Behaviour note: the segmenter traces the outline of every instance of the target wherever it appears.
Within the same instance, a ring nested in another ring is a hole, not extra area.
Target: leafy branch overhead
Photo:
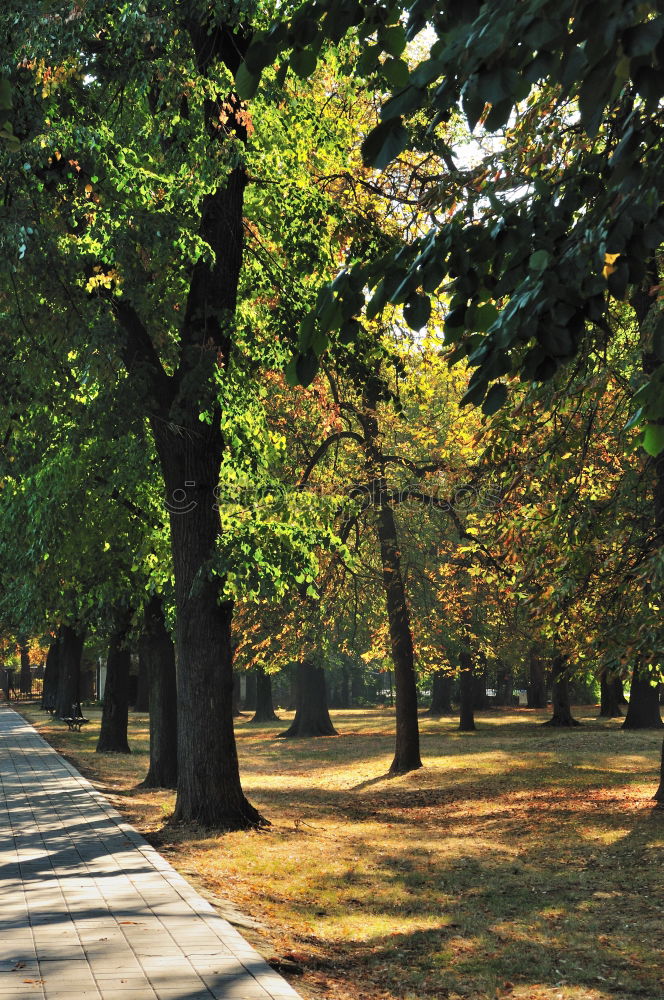
[[[445,334],[452,362],[466,357],[475,370],[465,400],[493,413],[508,397],[500,378],[515,374],[527,381],[546,381],[580,354],[600,349],[606,338],[610,301],[629,299],[651,281],[652,263],[664,237],[664,183],[661,99],[664,94],[664,16],[658,3],[612,0],[602,5],[600,31],[596,2],[543,0],[492,3],[418,0],[413,4],[312,0],[291,16],[256,34],[235,79],[243,98],[256,94],[264,68],[276,64],[278,83],[291,71],[301,78],[312,74],[322,53],[347,35],[352,41],[346,67],[384,93],[379,120],[363,139],[365,164],[383,171],[399,156],[436,154],[443,166],[426,202],[434,220],[427,233],[382,255],[354,253],[333,285],[323,294],[292,368],[292,377],[306,384],[314,375],[332,332],[340,328],[348,340],[388,304],[403,306],[405,320],[414,330],[428,323],[431,300],[445,290]],[[644,426],[643,445],[653,455],[664,445],[658,422],[664,419],[664,352],[659,318],[653,336],[657,363],[639,388],[635,419]],[[464,159],[492,143],[502,157],[484,156],[485,170],[476,170],[470,189]],[[473,136],[460,151],[448,137],[462,118]]]

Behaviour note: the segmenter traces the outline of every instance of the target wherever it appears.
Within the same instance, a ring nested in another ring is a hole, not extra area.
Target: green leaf
[[[426,326],[431,314],[431,303],[428,295],[415,294],[410,297],[404,307],[403,312],[404,317],[410,328],[417,331]]]
[[[477,124],[484,110],[486,103],[485,99],[478,92],[476,86],[476,77],[472,76],[466,85],[462,93],[462,104],[464,113],[467,119],[469,129],[472,132]]]
[[[644,431],[643,440],[643,446],[646,452],[653,457],[657,457],[664,449],[664,425],[660,424],[649,424]]]
[[[397,57],[404,51],[407,41],[405,30],[402,25],[395,25],[385,29],[379,33],[378,38],[384,49],[393,56]]]
[[[365,164],[373,166],[380,170],[385,169],[393,159],[399,155],[408,145],[409,135],[400,118],[388,121],[383,121],[366,136],[362,144],[362,155]]]
[[[504,404],[507,398],[507,386],[502,383],[495,383],[490,389],[486,397],[482,406],[482,410],[485,415],[490,416],[499,410]]]
[[[389,59],[381,66],[381,73],[384,79],[395,89],[403,88],[407,86],[409,79],[409,71],[408,66],[402,59]]]
[[[306,79],[314,72],[317,62],[317,54],[310,49],[299,50],[293,51],[290,57],[290,65],[296,75],[302,79]]]
[[[462,407],[468,405],[472,405],[477,406],[481,404],[484,398],[487,388],[487,382],[484,380],[479,380],[473,385],[472,385],[462,397],[459,405]]]
[[[530,255],[529,261],[529,269],[538,274],[543,273],[549,265],[551,257],[548,251],[544,250],[539,250]]]
[[[310,348],[314,332],[315,322],[315,314],[310,311],[301,322],[298,331],[298,347],[301,352],[307,352]]]
[[[488,330],[498,317],[499,313],[497,308],[492,302],[487,302],[476,309],[475,313],[473,327],[476,331],[481,332]]]
[[[318,371],[319,366],[316,354],[311,350],[297,357],[295,366],[298,382],[305,388],[312,382]]]
[[[245,56],[245,64],[247,69],[251,75],[260,77],[263,70],[274,62],[279,52],[279,48],[276,43],[263,40],[256,40],[249,48]]]
[[[235,77],[235,88],[237,93],[241,100],[249,100],[254,96],[260,83],[260,75],[255,75],[251,73],[243,61],[239,67]]]
[[[612,77],[608,75],[606,66],[600,65],[584,80],[580,88],[578,101],[582,124],[590,136],[596,136],[612,83]]]
[[[402,116],[407,115],[421,107],[425,97],[425,91],[409,86],[392,97],[385,103],[381,109],[381,119],[383,123]]]

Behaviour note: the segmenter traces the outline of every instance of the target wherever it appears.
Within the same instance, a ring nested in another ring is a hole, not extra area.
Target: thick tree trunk
[[[130,623],[130,614],[126,612],[118,617],[118,622],[110,640],[107,659],[107,669],[100,734],[96,748],[97,753],[107,752],[127,754],[131,752],[127,737],[129,701],[129,680],[131,657],[126,641]]]
[[[47,654],[44,671],[41,706],[43,710],[53,712],[56,706],[59,673],[61,640],[61,629],[59,629],[56,637],[51,644]]]
[[[171,376],[165,369],[145,321],[126,294],[113,302],[114,315],[125,331],[124,362],[137,390],[146,394],[146,406],[162,472],[170,518],[176,610],[176,646],[178,705],[178,785],[174,821],[224,829],[248,828],[266,824],[242,793],[233,725],[232,700],[231,601],[221,599],[223,582],[214,572],[221,527],[216,492],[224,446],[216,384],[227,368],[232,348],[232,334],[243,255],[245,168],[239,154],[236,163],[201,201],[199,233],[211,253],[201,252],[193,265],[180,316],[180,334],[177,363]],[[242,26],[234,27],[221,21],[211,31],[209,14],[190,13],[182,25],[191,40],[193,60],[199,72],[211,82],[200,110],[211,148],[222,145],[221,157],[226,157],[229,135],[241,145],[247,141],[248,116],[236,96],[216,87],[216,81],[225,79],[215,64],[219,59],[233,77],[239,67],[251,38]],[[209,423],[199,420],[202,412],[209,413]]]
[[[174,821],[224,829],[245,829],[266,823],[242,793],[233,724],[233,673],[231,640],[232,602],[220,600],[220,580],[209,571],[215,555],[220,524],[214,488],[218,482],[222,443],[217,420],[207,426],[197,419],[184,435],[175,427],[152,424],[170,497],[176,502],[170,506],[171,539],[175,579],[178,712],[178,787]]]
[[[174,645],[165,623],[162,599],[154,594],[147,603],[144,613],[144,626],[139,642],[139,653],[145,664],[149,685],[150,723],[150,766],[143,785],[150,788],[173,788],[177,786],[177,689]]]
[[[529,681],[527,687],[527,708],[544,709],[547,707],[547,691],[544,662],[538,654],[538,650],[534,647],[529,650]]]
[[[629,703],[626,716],[622,726],[623,729],[654,729],[662,728],[664,724],[661,719],[659,701],[659,685],[651,683],[650,678],[646,675],[641,675],[635,666],[631,684]]]
[[[495,701],[496,705],[505,707],[513,705],[513,678],[512,671],[499,661],[497,667],[496,690],[496,697]]]
[[[257,670],[253,668],[246,672],[246,684],[245,695],[242,706],[243,710],[247,712],[255,712],[257,701]]]
[[[462,649],[459,656],[460,666],[460,716],[459,731],[472,731],[476,729],[474,718],[474,708],[475,682],[472,657],[469,649]]]
[[[600,678],[601,688],[601,696],[599,717],[606,718],[613,718],[622,717],[623,713],[621,707],[620,697],[622,693],[622,683],[620,679],[603,671]]]
[[[439,670],[432,675],[432,698],[430,706],[424,714],[434,717],[451,714],[452,710],[451,697],[453,680],[451,675],[447,674],[445,671]]]
[[[278,717],[275,712],[273,703],[271,674],[266,673],[261,666],[256,669],[256,710],[251,722],[256,724],[277,721]]]
[[[58,684],[56,700],[56,715],[61,718],[70,716],[75,705],[76,711],[80,711],[80,678],[84,636],[73,628],[69,626],[63,626],[60,633]]]
[[[487,683],[487,674],[488,670],[486,662],[486,657],[481,653],[478,658],[482,669],[474,672],[473,699],[473,704],[474,710],[479,711],[484,710],[487,706],[487,697],[486,693]]]
[[[19,689],[22,694],[30,694],[32,690],[32,675],[30,665],[29,652],[27,646],[23,644],[20,648],[20,661],[21,665],[19,683]]]
[[[305,658],[298,666],[297,681],[297,704],[295,717],[289,729],[282,734],[283,738],[316,737],[338,735],[329,716],[324,668]]]
[[[555,656],[552,663],[552,704],[553,714],[551,719],[544,723],[545,726],[560,727],[572,727],[581,725],[571,714],[568,679],[565,670],[565,658],[561,656]]]
[[[135,703],[133,707],[135,712],[140,713],[149,713],[149,698],[150,690],[149,669],[148,665],[143,656],[141,644],[139,642],[138,651],[138,668],[136,694]]]

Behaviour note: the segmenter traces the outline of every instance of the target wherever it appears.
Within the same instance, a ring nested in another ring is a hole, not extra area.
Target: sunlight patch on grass
[[[263,833],[217,835],[197,829],[163,826],[174,805],[173,793],[136,788],[147,770],[148,733],[146,716],[131,717],[129,757],[94,754],[100,716],[86,710],[93,723],[83,734],[73,734],[32,707],[25,709],[48,739],[78,765],[134,824],[149,834],[166,857],[200,888],[230,900],[267,928],[251,940],[269,957],[292,955],[305,971],[293,983],[305,998],[328,996],[341,1000],[639,1000],[663,997],[661,924],[664,914],[663,883],[658,851],[664,844],[664,812],[653,812],[650,800],[657,782],[661,732],[621,731],[619,722],[595,719],[596,709],[574,709],[583,727],[563,732],[540,728],[548,713],[511,710],[479,713],[477,733],[460,736],[454,719],[422,719],[424,769],[393,779],[385,775],[393,754],[392,710],[332,712],[340,737],[317,740],[277,740],[291,716],[261,728],[239,721],[237,735],[245,791],[274,825]]]

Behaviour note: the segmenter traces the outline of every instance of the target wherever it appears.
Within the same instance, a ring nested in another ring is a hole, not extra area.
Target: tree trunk
[[[664,741],[663,739],[661,752],[660,775],[660,781],[659,786],[653,798],[660,804],[657,808],[664,808]]]
[[[56,715],[61,718],[71,716],[74,705],[76,711],[80,711],[80,680],[81,664],[84,640],[84,636],[73,628],[69,626],[62,626],[60,636],[58,685],[56,699]]]
[[[664,724],[661,719],[659,701],[659,684],[652,684],[648,675],[641,675],[637,667],[635,667],[632,678],[629,702],[626,716],[622,726],[623,729],[645,729],[662,728]]]
[[[107,669],[100,734],[96,748],[97,753],[107,752],[129,754],[130,750],[127,738],[129,699],[129,677],[131,661],[131,654],[126,642],[131,617],[129,612],[124,612],[119,618],[110,640],[107,659]]]
[[[246,685],[245,696],[243,704],[243,710],[249,712],[256,712],[257,702],[257,670],[253,668],[246,672]]]
[[[441,670],[437,670],[432,676],[432,698],[430,706],[424,714],[434,717],[451,714],[452,712],[451,696],[453,679],[451,675]]]
[[[234,719],[242,715],[241,706],[241,678],[238,671],[233,671],[232,711]]]
[[[19,683],[19,689],[22,694],[31,694],[32,688],[32,675],[30,665],[29,652],[27,646],[23,644],[20,647],[20,661],[21,665]]]
[[[142,786],[150,788],[173,788],[177,786],[177,694],[175,653],[173,643],[165,623],[162,599],[157,595],[152,595],[144,610],[144,626],[139,642],[139,653],[145,665],[149,684],[150,728],[150,766]]]
[[[572,717],[569,696],[569,687],[568,680],[565,670],[565,658],[561,656],[555,656],[552,663],[552,703],[553,713],[552,718],[542,725],[556,727],[569,727],[580,726],[579,722]]]
[[[305,658],[298,666],[297,679],[297,704],[295,717],[289,729],[282,734],[283,738],[316,737],[338,735],[329,716],[324,668]]]
[[[151,396],[146,407],[160,463],[169,511],[175,588],[178,715],[178,784],[174,821],[222,829],[243,829],[265,825],[265,821],[242,793],[233,724],[232,699],[233,684],[231,633],[233,602],[221,599],[223,580],[213,572],[221,527],[216,494],[224,446],[216,381],[224,375],[232,349],[232,333],[243,255],[244,218],[243,201],[247,177],[243,163],[239,161],[201,201],[200,236],[213,252],[200,254],[193,265],[181,317],[178,363],[173,375],[168,375],[142,321],[125,297],[114,303],[115,313],[128,335],[125,361],[128,372],[137,372],[138,386],[149,382]],[[215,63],[219,58],[233,76],[241,63],[250,39],[243,29],[221,24],[210,33],[208,16],[190,16],[186,24],[198,70],[212,81],[202,109],[210,145],[226,144],[229,133],[241,144],[247,140],[247,113],[234,94],[214,90],[213,79],[218,79]],[[209,424],[199,419],[203,411],[209,413]]]
[[[138,651],[138,669],[136,695],[135,703],[133,707],[135,712],[140,713],[149,713],[149,707],[150,683],[149,676],[149,667],[142,654],[142,647],[139,642]]]
[[[46,659],[44,671],[41,706],[43,710],[50,712],[54,710],[56,706],[60,660],[61,636],[61,629],[59,629],[55,638],[49,647]]]
[[[496,671],[496,697],[495,701],[496,705],[505,707],[513,705],[513,678],[512,671],[500,661],[498,661]]]
[[[270,674],[266,673],[262,667],[256,667],[256,708],[255,713],[251,721],[253,723],[264,723],[279,720],[274,710],[272,691],[272,679]]]
[[[529,650],[529,682],[527,686],[527,708],[544,709],[547,707],[547,695],[544,662],[539,656],[537,649],[534,647]]]
[[[603,670],[600,681],[601,685],[601,697],[599,717],[608,718],[613,718],[622,717],[623,713],[621,707],[620,696],[622,692],[622,683],[619,678],[609,674]]]
[[[488,669],[486,662],[486,656],[481,652],[478,658],[480,661],[482,668],[480,672],[474,671],[473,702],[474,710],[479,711],[484,710],[487,706],[487,698],[486,694]]]
[[[472,657],[469,649],[461,649],[459,657],[460,663],[460,716],[459,731],[475,731],[474,710],[475,682]]]

